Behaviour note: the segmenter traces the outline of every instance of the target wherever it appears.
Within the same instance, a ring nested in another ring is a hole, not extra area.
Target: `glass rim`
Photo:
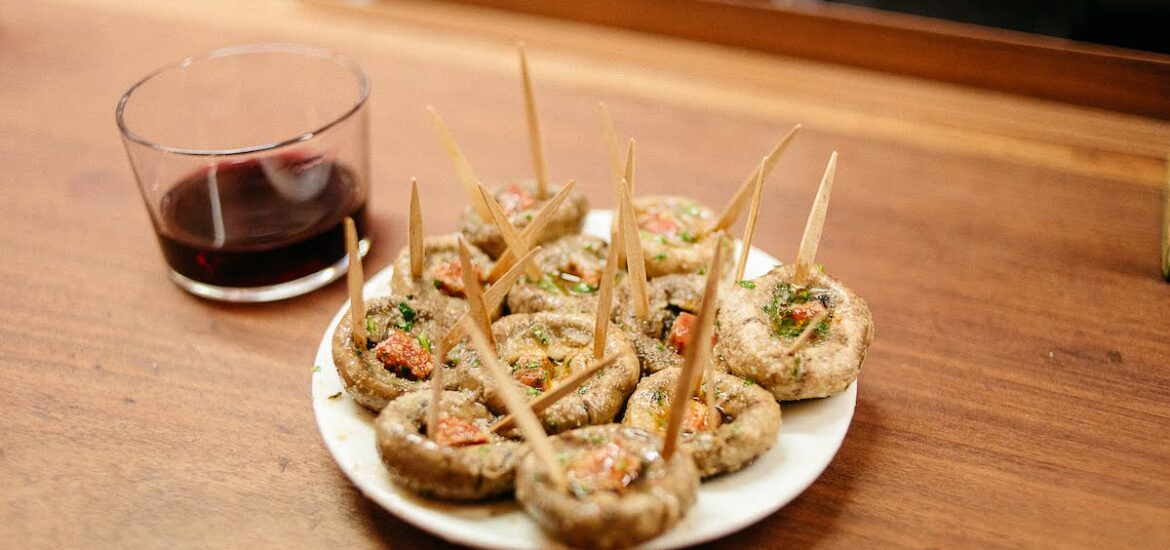
[[[117,125],[124,138],[130,141],[162,152],[194,156],[223,156],[247,154],[272,150],[309,140],[350,118],[367,103],[369,96],[369,80],[363,69],[348,56],[326,48],[290,43],[258,43],[224,47],[189,56],[178,61],[164,65],[146,75],[131,86],[119,99],[115,112]],[[337,117],[315,128],[310,129],[298,135],[266,143],[226,149],[213,149],[182,147],[161,144],[138,135],[127,126],[124,117],[125,107],[136,90],[149,81],[172,70],[185,68],[198,62],[219,58],[251,53],[284,53],[299,54],[331,61],[348,70],[357,80],[359,87],[359,95],[350,108]]]

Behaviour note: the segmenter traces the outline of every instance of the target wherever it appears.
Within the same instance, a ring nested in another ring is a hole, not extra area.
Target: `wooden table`
[[[530,172],[512,41],[527,39],[554,179],[578,178],[596,206],[610,206],[596,101],[607,101],[622,135],[639,139],[639,190],[683,192],[718,206],[781,134],[797,121],[806,126],[768,186],[756,243],[791,261],[824,161],[836,149],[841,159],[819,260],[870,301],[878,333],[863,370],[854,424],[834,462],[810,489],[779,512],[716,546],[935,547],[1164,547],[1170,543],[1170,287],[1159,278],[1159,237],[1170,123],[732,49],[442,3],[386,2],[364,7],[273,0],[247,3],[219,0],[174,6],[101,0],[0,1],[0,6],[0,163],[7,171],[0,192],[0,381],[0,545],[16,547],[370,547],[431,547],[440,541],[400,521],[361,496],[333,463],[318,435],[309,401],[310,368],[318,339],[347,294],[340,282],[299,299],[268,305],[226,305],[195,299],[169,283],[113,122],[113,108],[122,91],[145,72],[184,55],[228,44],[259,41],[309,42],[345,51],[372,76],[373,213],[378,233],[367,271],[386,267],[405,240],[405,183],[419,177],[430,231],[454,230],[458,187],[423,111],[428,102],[440,108],[484,180],[504,181]]]

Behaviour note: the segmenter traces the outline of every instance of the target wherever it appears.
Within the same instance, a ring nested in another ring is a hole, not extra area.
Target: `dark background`
[[[1155,52],[1170,53],[1170,0],[826,0],[832,2],[945,19],[981,25],[1034,33]]]

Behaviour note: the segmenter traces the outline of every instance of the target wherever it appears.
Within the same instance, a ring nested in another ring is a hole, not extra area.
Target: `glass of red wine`
[[[368,108],[369,83],[362,69],[347,57],[321,48],[286,44],[259,44],[226,48],[188,58],[154,72],[132,86],[118,103],[116,117],[126,150],[173,281],[195,295],[224,301],[257,302],[277,300],[304,294],[337,279],[347,268],[343,228],[344,217],[355,219],[363,256],[370,246],[365,207],[369,198]]]

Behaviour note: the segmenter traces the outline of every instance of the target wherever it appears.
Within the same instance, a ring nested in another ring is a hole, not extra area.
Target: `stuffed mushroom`
[[[751,381],[723,373],[715,373],[713,386],[708,382],[701,383],[698,395],[688,402],[681,433],[681,444],[691,452],[700,474],[704,478],[741,469],[770,448],[774,443],[781,424],[781,409],[771,394]],[[674,389],[681,369],[666,369],[643,379],[628,402],[623,423],[660,436],[665,432]],[[713,391],[714,415],[708,407],[706,397],[707,391]]]
[[[874,332],[873,321],[866,303],[838,280],[816,270],[804,286],[793,281],[791,266],[781,266],[749,283],[733,287],[724,301],[720,314],[721,332],[715,351],[734,374],[758,382],[781,401],[832,396],[845,390],[857,377]],[[806,345],[792,349],[801,334],[818,317],[819,321]]]
[[[492,195],[515,228],[521,230],[531,222],[548,199],[541,199],[537,197],[534,183],[509,185],[493,190]],[[536,244],[550,243],[565,235],[579,233],[589,208],[587,199],[577,190],[573,188],[545,227]],[[502,254],[506,247],[498,228],[489,220],[483,219],[468,205],[463,211],[461,224],[462,232],[469,241],[493,258],[497,258]],[[549,187],[549,199],[560,188]]]
[[[404,394],[420,389],[432,368],[431,343],[441,338],[449,321],[422,299],[391,295],[366,302],[365,328],[368,340],[366,350],[355,347],[350,314],[343,317],[334,333],[332,344],[332,356],[339,375],[346,389],[356,402],[374,411],[380,411],[386,404]]]
[[[593,319],[585,315],[547,312],[515,314],[504,317],[494,323],[492,329],[500,362],[510,367],[514,382],[527,398],[532,399],[551,389],[573,373],[585,369],[592,362]],[[640,369],[634,352],[620,331],[610,330],[603,356],[619,355],[614,364],[601,370],[576,390],[542,411],[539,416],[547,432],[555,433],[583,426],[607,423],[613,421],[638,382]],[[484,370],[474,349],[460,344],[447,356],[454,365],[452,376],[457,387],[473,392],[493,411],[505,413],[505,405],[496,384]]]
[[[666,531],[681,519],[696,500],[699,480],[694,462],[685,449],[680,449],[668,461],[661,456],[657,438],[639,429],[612,424],[584,428],[564,433],[550,440],[569,486],[567,491],[558,490],[551,482],[545,464],[532,455],[526,457],[517,469],[516,496],[520,503],[542,528],[572,546],[603,549],[626,547],[648,540]]]
[[[468,309],[458,250],[458,233],[425,237],[423,246],[424,252],[423,275],[418,279],[411,278],[409,247],[404,247],[394,263],[391,281],[391,292],[399,295],[419,297],[434,302],[437,308],[443,311],[447,319],[453,322]],[[479,272],[481,282],[494,265],[489,257],[476,247],[469,245],[468,247],[472,263]]]
[[[697,272],[710,265],[718,238],[707,231],[715,216],[711,210],[685,197],[669,196],[644,196],[633,199],[646,269],[647,276],[652,278],[674,273],[688,273]],[[723,256],[730,261],[732,254]]]
[[[428,409],[431,405],[432,391],[421,391],[404,396],[385,407],[375,420],[375,436],[378,453],[394,480],[412,491],[426,496],[451,500],[480,500],[512,492],[514,484],[515,469],[528,449],[524,443],[504,438],[489,431],[489,426],[498,418],[466,392],[443,391],[437,426],[427,426]]]
[[[527,313],[539,311],[552,311],[576,313],[588,313],[595,310],[597,303],[597,294],[600,284],[608,246],[604,240],[593,236],[578,234],[563,237],[545,247],[535,255],[534,262],[542,274],[542,278],[536,281],[524,278],[508,292],[508,306],[513,313]]]

